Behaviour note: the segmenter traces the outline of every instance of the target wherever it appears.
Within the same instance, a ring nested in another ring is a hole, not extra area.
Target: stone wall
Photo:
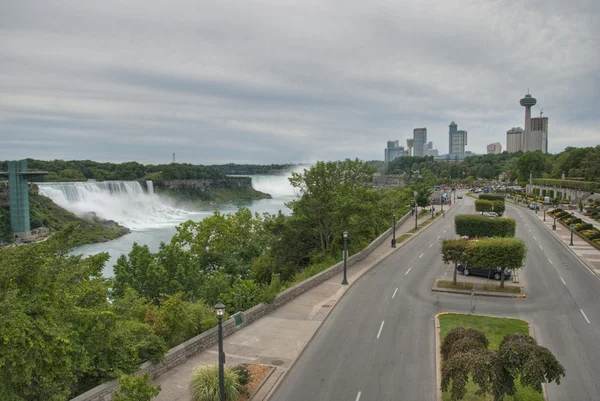
[[[224,338],[248,325],[307,291],[319,285],[344,270],[342,261],[296,285],[278,294],[272,304],[259,304],[246,311],[236,313],[223,323],[223,332]],[[137,374],[150,373],[151,377],[155,378],[180,364],[190,357],[211,347],[218,342],[218,328],[215,327],[169,350],[160,363],[147,362],[141,365]],[[118,384],[115,380],[96,387],[70,401],[111,401],[116,393]],[[361,251],[347,258],[347,265],[351,266],[364,259],[392,235],[392,228],[390,228]],[[412,214],[408,213],[396,223],[400,225],[410,218]]]

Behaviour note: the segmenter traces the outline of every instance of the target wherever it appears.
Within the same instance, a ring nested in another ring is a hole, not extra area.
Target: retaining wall
[[[278,294],[272,304],[259,304],[246,311],[236,313],[223,323],[223,332],[224,338],[248,325],[300,295],[326,281],[337,274],[343,271],[343,260],[327,269],[313,276]],[[144,362],[136,374],[150,373],[152,378],[158,377],[167,371],[180,364],[190,357],[215,345],[218,340],[218,328],[214,327],[169,350],[160,363]],[[114,380],[96,387],[72,399],[71,401],[111,401],[118,388],[118,381]],[[347,265],[351,266],[364,259],[392,235],[392,227],[373,241],[366,248],[347,258]],[[408,213],[396,223],[400,225],[410,218],[412,214]]]

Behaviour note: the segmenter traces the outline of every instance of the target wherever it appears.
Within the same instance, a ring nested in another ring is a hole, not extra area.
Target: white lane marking
[[[559,276],[564,285],[566,285],[566,283],[563,278]]]
[[[359,401],[361,396],[361,391],[358,392],[358,393],[355,401]]]
[[[549,258],[548,257],[548,261],[551,263],[549,264],[553,264],[552,260]]]
[[[433,246],[433,244],[430,244],[429,248]]]
[[[384,325],[384,321],[382,321],[379,331],[377,335],[377,338],[378,340],[382,331],[382,329]]]
[[[532,239],[537,240],[535,236],[532,237],[534,238]]]
[[[590,322],[586,315],[582,309],[580,309],[580,310],[588,324],[590,324]]]
[[[532,230],[528,229],[529,232],[532,232],[530,231]]]
[[[448,228],[451,228],[451,225],[449,225]]]
[[[543,249],[541,245],[540,246],[539,244],[540,249],[544,250]]]
[[[437,239],[440,239],[440,236],[438,236]]]
[[[446,233],[447,230],[444,230],[443,233]]]
[[[398,290],[398,288],[396,288],[393,294],[392,299],[394,298]]]
[[[422,253],[419,257],[419,258],[423,258],[421,257],[424,256],[424,253]]]
[[[406,275],[409,273],[412,268],[409,268],[405,274]]]

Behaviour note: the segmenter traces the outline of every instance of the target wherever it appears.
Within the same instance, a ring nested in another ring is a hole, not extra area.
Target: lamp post
[[[396,239],[395,235],[396,227],[396,213],[394,210],[393,215],[393,235],[391,244],[392,248],[396,248]]]
[[[574,217],[574,211],[573,213],[572,211],[571,216],[570,232],[571,230],[570,244],[568,245],[572,246],[574,245],[573,240],[574,223],[573,225]]]
[[[344,231],[343,235],[344,245],[344,257],[343,274],[344,272],[343,278],[342,285],[346,285],[348,284],[347,277],[347,243],[348,233]]]
[[[553,217],[553,224],[552,229],[555,230],[556,230],[556,206],[555,206]]]
[[[444,201],[445,199],[443,195],[445,194],[443,192],[442,195],[440,199],[441,209],[442,214],[444,215],[444,211],[443,207]]]
[[[543,209],[544,213],[543,220],[545,223],[546,219],[546,207],[544,204]]]
[[[411,207],[413,208],[415,217],[415,230],[417,227],[417,218],[418,220],[417,211],[416,201],[415,200],[411,200]]]
[[[220,401],[225,401],[224,367],[225,360],[225,356],[223,350],[223,340],[222,321],[224,314],[225,310],[225,306],[219,301],[214,307],[218,321],[218,350],[219,372],[219,385]]]

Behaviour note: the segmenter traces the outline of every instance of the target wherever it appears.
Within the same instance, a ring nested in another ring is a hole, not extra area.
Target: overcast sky
[[[169,163],[175,151],[178,163],[276,163],[355,158],[382,161],[387,139],[399,139],[403,145],[415,127],[424,127],[440,154],[448,152],[448,126],[452,120],[468,132],[468,150],[485,154],[487,143],[500,142],[505,150],[507,129],[524,125],[524,110],[518,102],[529,90],[538,101],[531,114],[538,116],[540,107],[549,119],[549,151],[556,154],[568,146],[590,146],[600,144],[600,0],[442,0],[436,1],[414,0],[373,1],[357,0],[0,0],[0,160],[31,157],[41,159],[87,159],[118,162],[132,160],[144,163]]]

